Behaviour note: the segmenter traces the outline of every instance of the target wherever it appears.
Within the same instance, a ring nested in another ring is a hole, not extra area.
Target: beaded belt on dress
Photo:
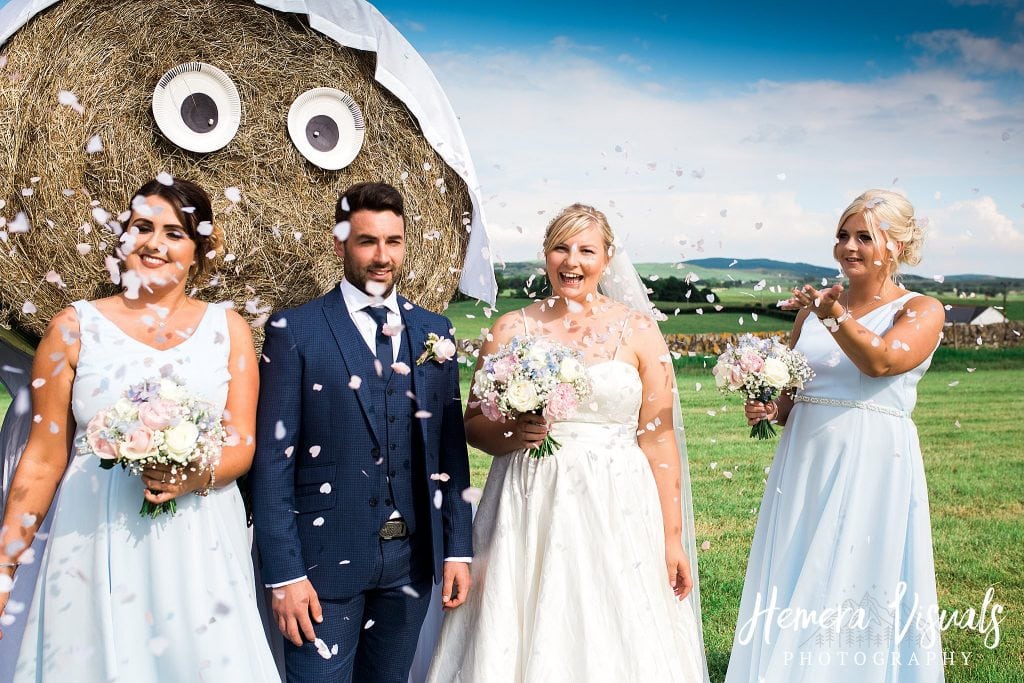
[[[837,399],[797,394],[794,398],[794,402],[801,402],[836,407],[842,407],[855,408],[872,411],[896,417],[908,417],[907,411],[866,401]]]

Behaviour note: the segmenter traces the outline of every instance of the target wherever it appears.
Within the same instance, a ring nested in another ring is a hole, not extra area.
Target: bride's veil
[[[680,465],[680,501],[682,516],[682,546],[690,560],[693,578],[693,589],[686,602],[693,611],[700,641],[700,651],[705,683],[709,681],[701,617],[700,594],[693,504],[684,426],[674,369],[671,373],[673,390],[676,398],[673,402],[673,425]],[[621,244],[616,244],[613,254],[599,284],[600,291],[610,298],[657,321],[665,320],[666,316],[653,306],[648,296],[647,289]],[[671,355],[667,361],[671,368]]]

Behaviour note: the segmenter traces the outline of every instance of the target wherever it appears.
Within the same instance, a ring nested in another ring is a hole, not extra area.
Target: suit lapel
[[[338,346],[349,376],[359,376],[364,379],[364,385],[354,391],[365,417],[378,442],[382,441],[378,428],[377,411],[370,398],[370,393],[365,383],[368,373],[374,373],[374,367],[364,367],[366,344],[352,320],[339,287],[335,287],[327,296],[323,309],[328,324]]]
[[[412,362],[412,389],[417,398],[417,403],[422,406],[425,402],[420,395],[427,393],[427,365],[417,364],[417,360],[424,351],[428,331],[425,318],[415,306],[407,307],[407,300],[399,296],[398,301],[409,343],[409,356]],[[425,430],[421,429],[419,431],[426,447]]]

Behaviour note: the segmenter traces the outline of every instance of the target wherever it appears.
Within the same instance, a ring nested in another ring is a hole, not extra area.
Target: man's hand
[[[320,604],[316,592],[307,578],[297,582],[272,589],[272,601],[271,606],[279,628],[284,637],[296,646],[301,647],[304,639],[311,643],[316,637],[312,622],[321,623],[323,618]]]
[[[457,608],[465,602],[468,596],[471,584],[469,563],[460,562],[449,562],[445,561],[443,567],[442,598],[442,605],[445,610]]]

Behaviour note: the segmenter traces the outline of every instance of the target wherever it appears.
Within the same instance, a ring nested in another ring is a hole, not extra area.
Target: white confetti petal
[[[315,518],[312,523],[314,527],[319,527],[323,526],[325,522],[324,518],[322,516]]]
[[[323,640],[319,638],[315,638],[314,643],[317,652],[323,659],[328,660],[333,656],[330,649]]]
[[[227,187],[224,192],[226,198],[233,203],[238,204],[241,200],[241,192],[239,188],[233,186],[231,187]]]
[[[27,216],[24,212],[18,212],[13,220],[8,223],[8,231],[13,234],[16,233],[27,233],[30,229],[30,225]]]
[[[351,229],[351,225],[349,221],[343,221],[336,224],[332,232],[335,239],[341,242],[347,241]]]
[[[332,490],[332,486],[330,482],[326,482],[321,485],[319,491],[323,494],[329,494]]]
[[[359,389],[362,383],[362,379],[357,375],[353,375],[350,379],[348,386],[350,389],[357,390]]]
[[[148,648],[153,655],[158,657],[162,655],[170,645],[169,639],[162,637],[155,637],[148,642]]]
[[[103,151],[103,146],[102,141],[99,135],[94,135],[88,140],[85,150],[87,154],[95,154]]]
[[[466,503],[475,504],[479,503],[482,493],[481,489],[474,487],[469,487],[462,491],[462,498]]]
[[[165,171],[162,171],[156,176],[156,180],[161,184],[167,186],[172,186],[174,182],[173,176],[169,173]],[[149,203],[144,200],[143,201],[145,203]]]

